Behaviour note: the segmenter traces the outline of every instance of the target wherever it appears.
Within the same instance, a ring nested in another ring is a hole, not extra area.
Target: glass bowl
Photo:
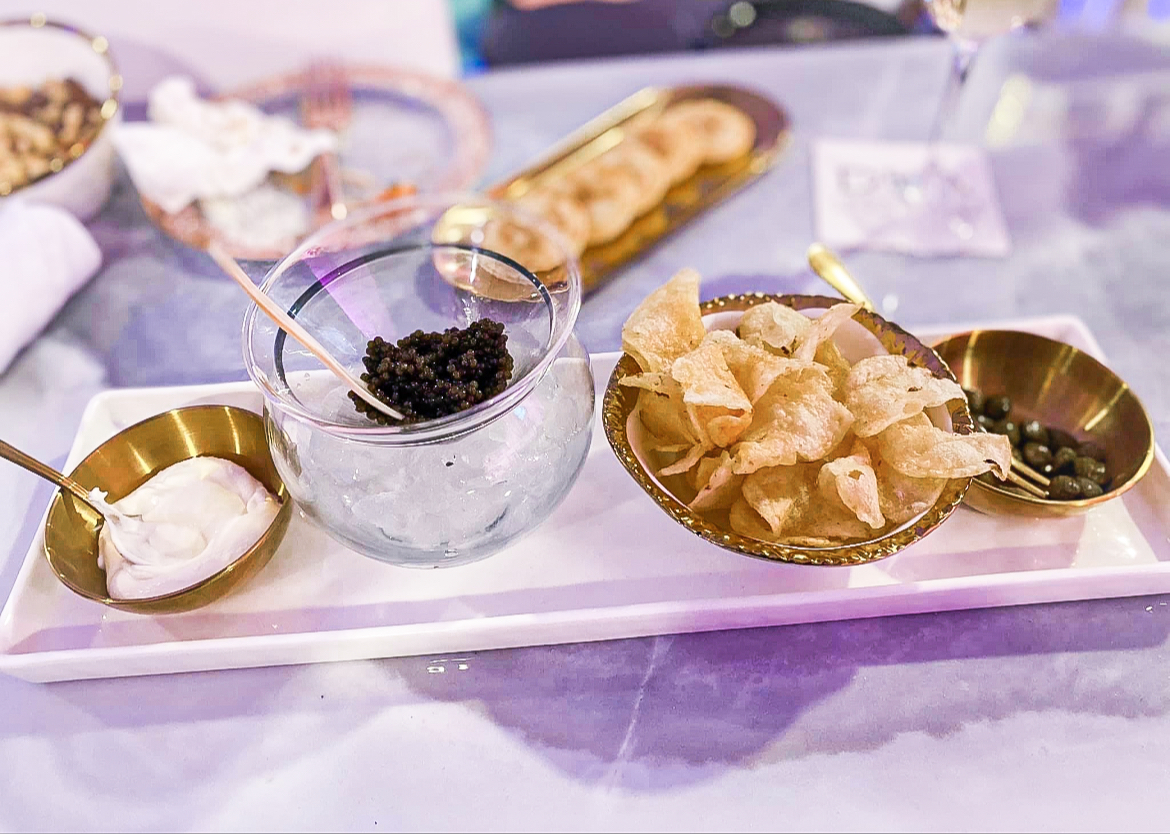
[[[519,210],[478,196],[430,194],[390,201],[319,230],[269,272],[261,287],[357,376],[368,341],[377,336],[393,342],[417,330],[439,331],[487,317],[504,324],[515,367],[509,384],[502,393],[456,415],[413,424],[378,426],[356,411],[342,382],[252,305],[244,320],[244,353],[248,371],[265,397],[264,416],[273,458],[287,489],[306,515],[343,544],[369,557],[407,567],[455,566],[485,558],[540,524],[564,498],[585,462],[596,401],[588,354],[572,333],[582,294],[576,261],[557,231]],[[504,222],[540,239],[546,265],[549,246],[562,248],[563,263],[538,275],[522,266],[527,250],[515,250],[510,257],[481,248],[486,224]],[[452,232],[451,216],[460,216],[459,235]]]

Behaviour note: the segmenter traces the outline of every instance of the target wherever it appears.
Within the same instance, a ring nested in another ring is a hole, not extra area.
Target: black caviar
[[[360,376],[374,395],[403,414],[409,424],[457,413],[478,404],[503,391],[512,375],[513,360],[507,349],[507,336],[501,323],[488,319],[479,319],[466,328],[450,328],[440,333],[418,330],[394,344],[378,337],[368,342],[363,363],[367,371]],[[358,412],[383,425],[394,422],[351,392],[349,396]]]

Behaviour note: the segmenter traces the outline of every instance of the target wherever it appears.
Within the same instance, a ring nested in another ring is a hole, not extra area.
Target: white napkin
[[[22,348],[36,337],[72,295],[94,275],[101,263],[101,253],[96,243],[82,224],[68,212],[53,206],[32,204],[10,198],[0,202],[0,250],[5,258],[0,280],[4,285],[4,303],[0,304],[0,374],[5,371]]]
[[[907,183],[912,183],[929,158],[929,147],[923,143],[822,140],[815,145],[813,167],[817,236],[828,247],[840,250],[860,248],[894,251],[925,257],[953,255],[1003,257],[1010,251],[1010,242],[987,154],[977,146],[941,144],[935,149],[935,160],[942,173],[963,186],[948,195],[951,199],[950,210],[918,215],[912,222],[904,198]]]
[[[151,122],[122,124],[114,136],[114,142],[138,191],[169,213],[177,213],[198,198],[238,197],[259,186],[272,171],[295,173],[304,169],[319,154],[336,150],[336,136],[328,130],[304,130],[286,118],[267,115],[257,107],[242,101],[211,102],[200,99],[190,78],[172,77],[160,82],[149,95],[148,112]]]

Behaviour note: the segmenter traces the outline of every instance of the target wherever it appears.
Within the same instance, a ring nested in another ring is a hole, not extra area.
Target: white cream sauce
[[[141,520],[125,519],[105,522],[99,537],[98,565],[106,571],[108,595],[117,599],[141,599],[179,591],[217,573],[236,560],[262,537],[281,508],[279,503],[247,470],[232,462],[211,456],[185,460],[166,468],[112,506],[118,512],[142,516]],[[90,496],[103,502],[107,495],[95,489]]]

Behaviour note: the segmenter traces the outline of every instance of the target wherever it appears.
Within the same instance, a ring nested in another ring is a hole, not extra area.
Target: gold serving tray
[[[622,142],[631,123],[652,117],[670,105],[687,99],[710,98],[736,106],[756,123],[756,140],[749,154],[724,164],[703,166],[691,177],[672,188],[661,203],[638,218],[615,240],[587,248],[579,260],[584,291],[588,292],[602,285],[619,267],[646,253],[649,249],[707,209],[717,204],[767,172],[787,145],[791,134],[789,113],[761,94],[734,85],[692,85],[666,88],[646,87],[594,118],[516,174],[487,188],[488,195],[496,199],[517,199],[542,182],[565,175]]]

